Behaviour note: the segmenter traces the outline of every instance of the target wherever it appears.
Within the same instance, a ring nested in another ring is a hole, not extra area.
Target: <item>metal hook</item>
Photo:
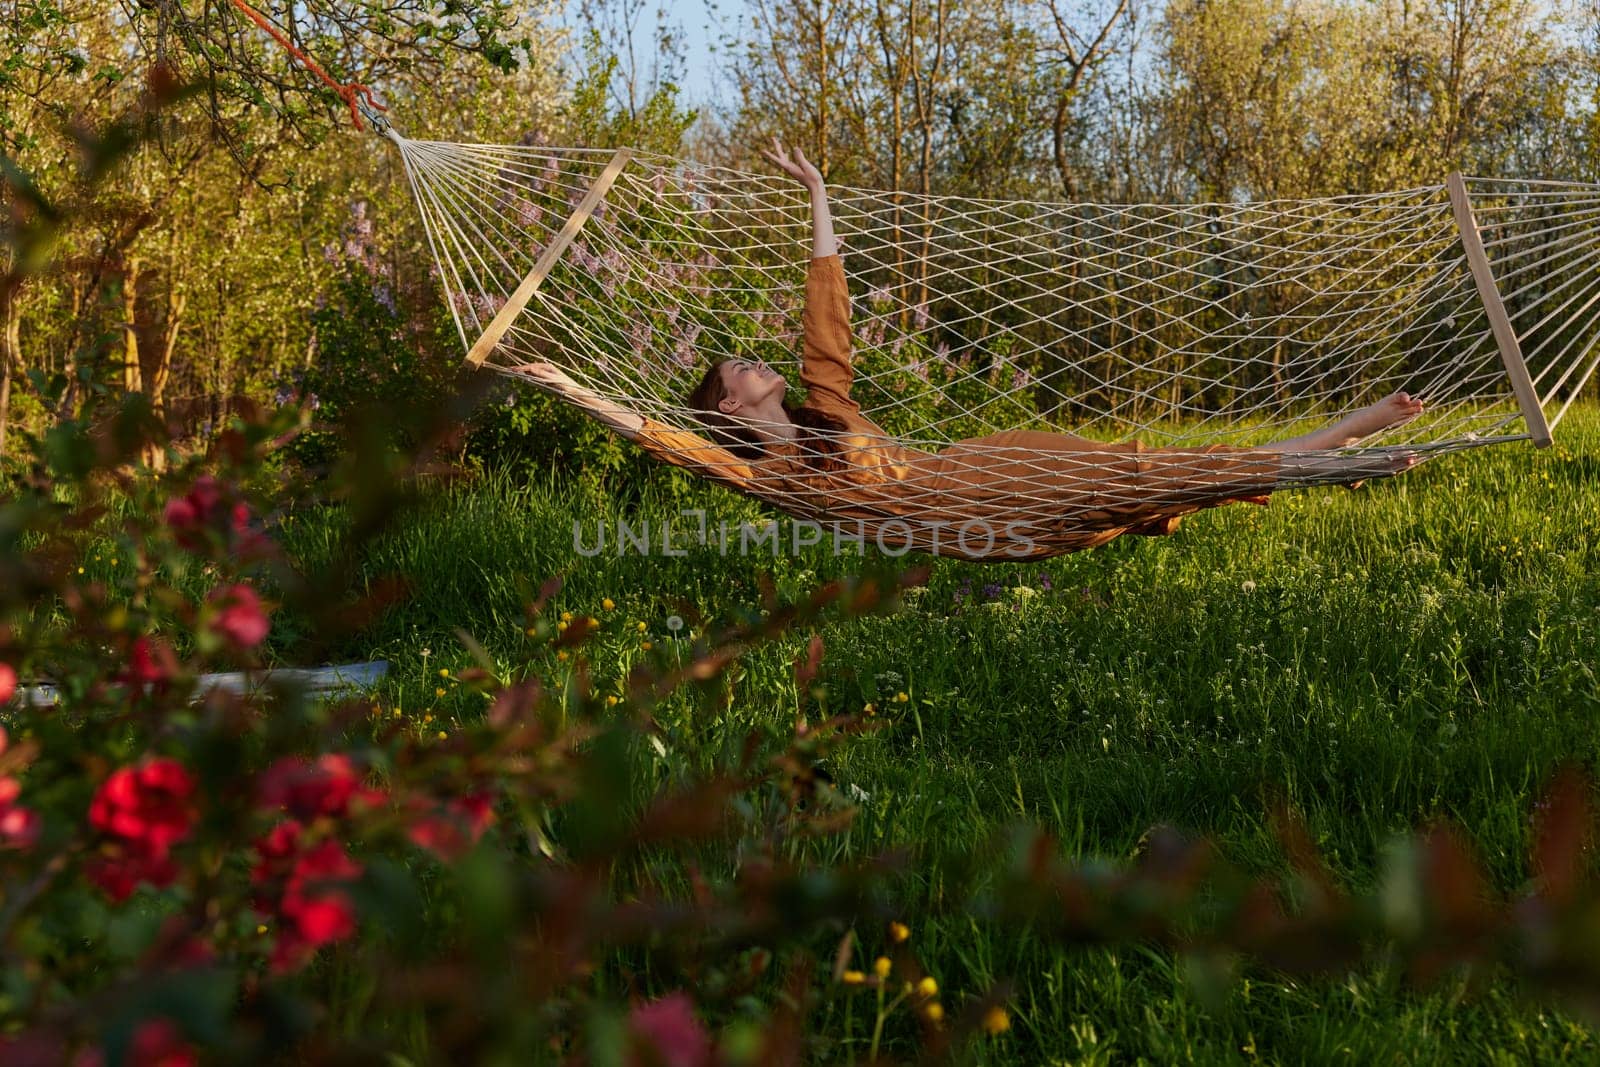
[[[381,136],[389,136],[392,130],[392,126],[384,116],[364,100],[357,99],[356,104],[361,113],[372,125],[376,133]]]

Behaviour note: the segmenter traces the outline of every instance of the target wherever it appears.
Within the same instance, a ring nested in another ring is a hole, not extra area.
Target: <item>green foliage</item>
[[[286,398],[286,384],[298,385],[317,413],[317,427],[292,441],[288,452],[302,463],[322,466],[332,461],[341,446],[335,428],[348,422],[359,409],[395,412],[440,405],[455,375],[450,356],[458,343],[454,325],[429,292],[406,300],[374,249],[364,204],[357,204],[343,245],[329,253],[340,265],[331,290],[310,317],[316,349],[311,363],[280,385],[280,401]],[[390,420],[394,448],[413,450],[419,442],[405,438],[406,419]]]
[[[591,30],[585,37],[583,71],[573,86],[563,117],[574,143],[587,147],[613,147],[630,146],[644,150],[672,154],[680,152],[684,133],[695,121],[698,112],[679,108],[677,86],[669,82],[661,84],[640,107],[632,113],[611,103],[611,92],[621,57],[606,50],[598,31]]]

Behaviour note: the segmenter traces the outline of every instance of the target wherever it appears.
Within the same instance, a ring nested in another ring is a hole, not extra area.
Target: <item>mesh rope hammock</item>
[[[849,523],[868,538],[971,559],[1027,559],[1092,546],[1123,533],[1169,533],[1188,512],[1296,486],[1344,483],[1395,471],[1397,450],[1425,459],[1478,445],[1527,439],[1542,447],[1596,368],[1596,303],[1600,298],[1600,184],[1450,176],[1446,183],[1382,193],[1257,202],[1102,204],[985,199],[828,187],[850,296],[836,298],[849,331],[842,355],[818,344],[805,303],[833,296],[810,273],[810,195],[787,175],[744,172],[641,151],[408,140],[369,112],[399,151],[469,361],[515,377],[548,362],[595,396],[645,419],[637,441],[656,456],[758,497],[799,518]],[[765,362],[846,417],[847,471],[824,473],[801,455],[818,430],[755,461],[719,445],[685,398],[711,361],[731,355]],[[1267,451],[1260,446],[1309,431],[1398,389],[1426,399],[1424,414],[1333,451]]]

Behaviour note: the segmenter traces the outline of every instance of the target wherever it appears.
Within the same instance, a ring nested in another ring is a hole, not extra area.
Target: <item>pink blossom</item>
[[[32,846],[39,836],[40,820],[38,814],[15,803],[21,792],[20,784],[15,778],[0,775],[0,848],[12,848],[25,849]],[[0,753],[5,749],[5,732],[0,728]]]
[[[709,1035],[694,1013],[693,1003],[686,993],[679,991],[647,1004],[636,1006],[629,1015],[627,1024],[634,1044],[625,1060],[629,1067],[642,1067],[647,1063],[660,1064],[664,1067],[704,1067],[712,1062],[712,1045]],[[640,1054],[639,1044],[644,1046],[644,1055]]]
[[[653,337],[653,327],[647,320],[638,320],[629,328],[629,339],[633,352],[643,354],[649,350],[652,345]]]
[[[260,643],[268,634],[270,625],[262,609],[259,597],[251,587],[243,583],[236,583],[230,586],[214,588],[207,596],[207,603],[220,605],[220,610],[212,622],[212,628],[240,648],[250,648]]]
[[[224,495],[231,495],[231,488],[227,490],[209,473],[199,477],[185,496],[168,500],[164,510],[164,521],[173,531],[179,545],[191,551],[200,551],[205,545],[205,533],[209,531],[232,543],[241,559],[246,560],[267,554],[272,543],[264,534],[250,530],[250,509],[244,501],[236,500],[229,506]]]

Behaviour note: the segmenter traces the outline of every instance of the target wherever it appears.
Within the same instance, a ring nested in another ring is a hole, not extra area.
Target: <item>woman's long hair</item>
[[[718,406],[727,393],[721,370],[726,358],[713,363],[687,399],[688,406],[694,409],[713,439],[737,456],[749,460],[761,460],[767,451],[758,432],[747,424],[722,412]],[[842,446],[830,435],[847,432],[848,426],[838,417],[815,408],[791,406],[786,400],[782,406],[791,421],[802,429],[821,432],[801,435],[797,440],[803,457],[819,472],[843,469]]]

